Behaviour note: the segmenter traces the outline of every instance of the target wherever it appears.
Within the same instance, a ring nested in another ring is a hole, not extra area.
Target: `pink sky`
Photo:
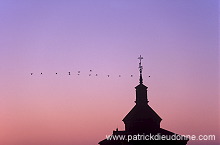
[[[104,1],[100,0],[88,1],[59,1],[47,0],[33,1],[23,0],[17,1],[13,0],[9,1],[3,0],[0,4],[0,73],[1,77],[0,86],[0,144],[9,145],[40,145],[44,144],[59,145],[85,145],[89,144],[96,145],[116,128],[123,131],[124,127],[122,120],[135,104],[135,87],[138,83],[138,61],[137,57],[141,54],[144,58],[143,63],[144,84],[149,87],[148,92],[149,104],[163,119],[161,124],[162,128],[181,134],[207,135],[212,134],[219,138],[220,119],[219,106],[219,26],[218,22],[219,14],[219,1],[215,0],[168,1],[142,0],[137,1],[127,0],[119,0]],[[220,141],[190,141],[188,145],[218,145]],[[81,71],[79,77],[76,71]],[[71,76],[67,75],[70,70]]]

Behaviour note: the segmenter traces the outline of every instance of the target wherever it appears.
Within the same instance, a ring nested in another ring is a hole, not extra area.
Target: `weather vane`
[[[142,72],[143,66],[141,64],[141,60],[144,58],[140,55],[141,56],[137,58],[140,60],[139,65],[140,77],[139,82],[140,80],[140,84],[143,84]]]
[[[140,55],[141,56],[137,58],[140,60],[139,65],[140,73],[142,73],[143,66],[141,64],[141,60],[144,58]]]

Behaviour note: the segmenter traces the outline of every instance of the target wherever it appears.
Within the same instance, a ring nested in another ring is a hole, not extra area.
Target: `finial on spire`
[[[139,65],[140,77],[139,81],[141,81],[138,83],[143,84],[143,80],[142,75],[143,66],[141,64],[141,60],[144,58],[140,55],[141,56],[137,58],[140,60]]]

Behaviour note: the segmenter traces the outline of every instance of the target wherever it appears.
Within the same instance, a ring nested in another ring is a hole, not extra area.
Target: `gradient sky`
[[[52,145],[97,145],[100,140],[104,139],[106,134],[110,134],[118,127],[121,131],[125,128],[122,120],[135,104],[135,87],[138,83],[138,65],[139,61],[137,58],[140,54],[144,57],[143,62],[144,84],[148,86],[148,92],[149,104],[163,119],[161,123],[162,128],[181,134],[207,135],[212,134],[219,138],[220,119],[219,104],[219,12],[219,1],[214,0],[105,0],[5,0],[0,0],[0,74],[1,78],[0,85],[0,145],[41,145],[45,144]],[[219,145],[220,140],[214,141],[190,141],[188,145]],[[76,75],[79,70],[81,75]],[[71,76],[67,75],[70,70]]]

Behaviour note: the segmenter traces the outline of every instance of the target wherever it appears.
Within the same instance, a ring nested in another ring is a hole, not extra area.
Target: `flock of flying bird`
[[[89,74],[87,75],[92,76],[92,70],[89,70]],[[77,75],[80,75],[81,72],[79,71],[77,71]],[[67,75],[71,75],[71,72],[68,72]],[[30,75],[34,75],[33,71],[31,74],[30,72]],[[118,77],[122,77],[122,75],[118,75]],[[96,76],[98,76],[98,74],[93,74]],[[108,75],[105,76],[110,77],[109,73]],[[43,75],[42,71],[40,74],[41,75]],[[132,73],[130,76],[131,77],[133,77]],[[57,74],[59,73],[54,73]],[[150,77],[150,76],[149,75],[149,77]]]
[[[140,55],[141,56],[137,58],[140,60],[139,65],[140,74],[142,74],[142,70],[143,68],[141,64],[141,60],[144,58]],[[92,70],[89,70],[89,76],[93,75],[92,74]],[[80,75],[80,71],[78,71],[77,75]],[[71,72],[68,72],[68,75],[71,75]],[[98,74],[95,74],[95,76],[98,76]],[[110,75],[107,75],[107,77],[110,77]],[[118,77],[121,77],[121,75],[118,75]],[[130,75],[130,77],[133,77],[133,75]],[[32,75],[35,73],[30,73]],[[41,75],[44,73],[40,73]],[[57,74],[59,73],[54,73]],[[149,75],[148,77],[150,77]]]
[[[92,70],[89,71],[89,76],[92,76]],[[80,75],[80,71],[77,71],[77,75]],[[33,71],[31,74],[30,72],[30,75],[34,75]],[[68,75],[71,75],[71,72],[68,72]],[[98,74],[95,74],[95,76],[98,76]],[[110,77],[110,75],[107,75],[107,77]],[[118,77],[121,77],[121,75],[118,75]],[[133,77],[133,75],[130,75],[130,77]],[[39,73],[42,75],[43,75],[43,73]],[[59,73],[54,73],[57,74]]]

